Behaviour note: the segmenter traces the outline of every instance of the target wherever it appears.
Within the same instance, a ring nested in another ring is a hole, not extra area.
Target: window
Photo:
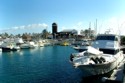
[[[115,36],[97,36],[96,40],[115,40]]]
[[[112,49],[100,49],[99,50],[104,52],[102,53],[109,54],[117,54],[119,51],[119,49],[116,50]]]

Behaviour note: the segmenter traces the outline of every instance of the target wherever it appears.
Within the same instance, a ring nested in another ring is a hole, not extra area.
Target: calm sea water
[[[0,54],[0,83],[80,83],[82,80],[82,74],[80,70],[79,69],[75,69],[70,63],[69,61],[69,57],[71,53],[76,52],[75,50],[70,47],[66,46],[50,46],[46,47],[42,47],[33,49],[27,49],[15,52],[5,52]]]
[[[8,52],[0,53],[0,83],[100,83],[100,81],[97,81],[101,78],[100,77],[88,78],[83,78],[84,73],[79,69],[74,68],[69,61],[69,57],[71,53],[76,52],[74,49],[69,46],[46,46],[48,47],[43,47],[32,49],[28,49],[22,50],[15,52]]]

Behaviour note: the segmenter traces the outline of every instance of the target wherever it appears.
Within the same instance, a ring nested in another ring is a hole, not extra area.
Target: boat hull
[[[2,52],[8,52],[13,51],[17,51],[17,49],[13,48],[2,47],[1,50],[2,48]]]
[[[102,64],[95,64],[83,65],[79,65],[78,68],[82,70],[84,73],[85,71],[86,76],[99,75],[107,73],[113,70],[118,67],[118,66],[120,63],[120,61],[121,63],[124,58],[124,55],[122,55],[118,58],[115,58],[117,59],[113,61],[108,63],[109,62]]]
[[[102,64],[92,65],[94,64],[88,65],[81,65],[77,67],[79,68],[84,72],[86,73],[86,76],[98,75],[107,73],[116,68],[117,66],[116,67],[117,63],[118,62],[114,62],[106,64]]]

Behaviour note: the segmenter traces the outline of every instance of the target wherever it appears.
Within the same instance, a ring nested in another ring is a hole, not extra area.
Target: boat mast
[[[96,18],[95,30],[95,35],[97,35],[97,20]]]
[[[90,38],[91,34],[91,21],[89,24],[89,34],[88,38]]]

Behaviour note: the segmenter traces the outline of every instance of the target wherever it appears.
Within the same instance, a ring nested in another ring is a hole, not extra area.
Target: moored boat
[[[30,49],[30,45],[26,43],[24,43],[20,45],[20,48],[23,49]]]
[[[98,75],[107,73],[116,68],[123,59],[124,58],[123,51],[120,50],[120,39],[118,35],[110,34],[100,34],[102,35],[98,35],[96,39],[93,43],[91,47],[90,45],[85,51],[78,53],[72,53],[70,57],[70,60],[75,68],[79,68],[83,71],[86,72],[87,77],[88,76],[94,75]]]
[[[66,41],[63,42],[59,45],[64,46],[68,46],[70,44]]]
[[[87,49],[90,45],[88,41],[84,39],[85,40],[81,40],[81,43],[75,43],[73,46],[74,49],[80,52],[87,50]]]
[[[0,52],[2,52],[2,49],[0,47]]]
[[[0,45],[0,49],[1,48],[3,52],[16,51],[20,49],[19,45],[18,47],[14,42],[4,42]]]

